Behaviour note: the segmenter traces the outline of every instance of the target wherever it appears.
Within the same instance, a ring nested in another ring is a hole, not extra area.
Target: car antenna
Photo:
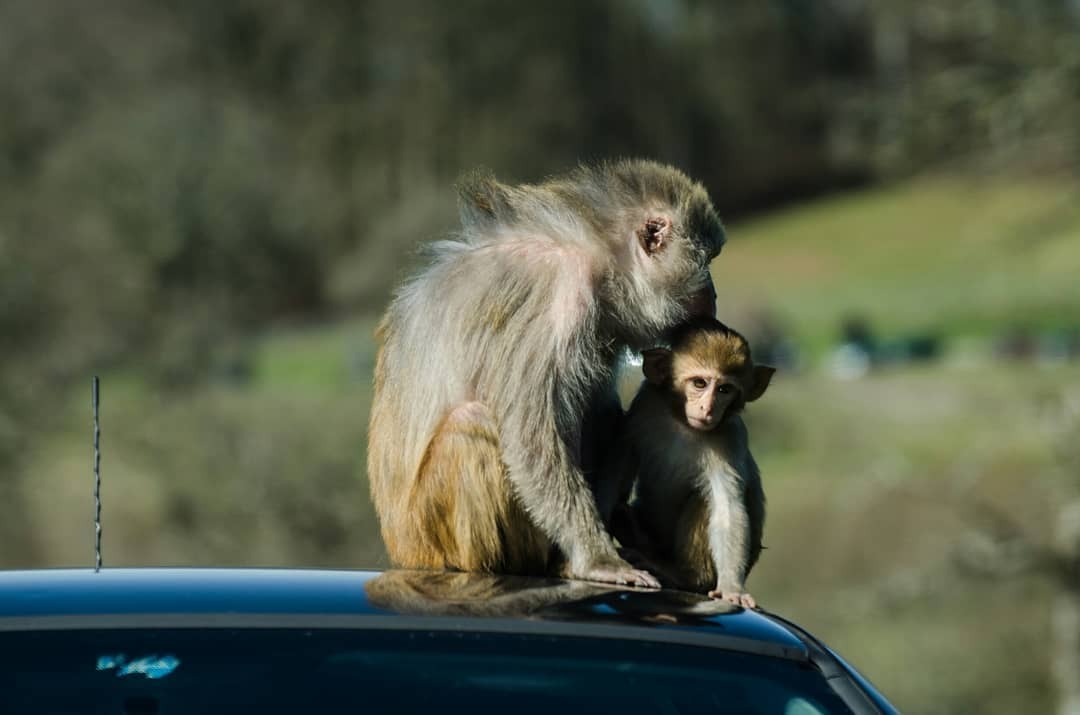
[[[94,493],[95,507],[94,525],[95,529],[95,573],[99,572],[102,566],[102,553],[101,502],[100,489],[101,485],[100,462],[100,422],[99,418],[100,394],[99,377],[95,375],[92,379],[92,405],[94,430],[93,435],[94,457],[93,468],[95,479]]]

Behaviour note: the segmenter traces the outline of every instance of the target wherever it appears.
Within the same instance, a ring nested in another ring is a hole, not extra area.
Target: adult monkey
[[[456,238],[432,244],[430,263],[399,289],[376,334],[380,343],[369,432],[368,475],[390,559],[402,567],[512,573],[558,573],[578,579],[658,587],[657,580],[622,560],[602,524],[588,479],[620,414],[613,370],[623,347],[650,347],[660,334],[691,315],[713,315],[715,295],[707,267],[725,242],[722,226],[704,188],[673,168],[649,161],[629,160],[586,166],[538,185],[505,186],[483,172],[468,176],[460,184],[462,230]]]

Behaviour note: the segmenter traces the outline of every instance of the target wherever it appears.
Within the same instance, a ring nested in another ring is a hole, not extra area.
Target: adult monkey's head
[[[673,167],[645,160],[624,160],[581,167],[558,185],[566,191],[565,198],[579,204],[580,213],[591,221],[595,234],[607,242],[608,266],[597,287],[608,319],[627,343],[637,346],[648,344],[676,324],[695,316],[714,316],[716,295],[708,265],[720,252],[726,239],[721,221],[704,187]]]

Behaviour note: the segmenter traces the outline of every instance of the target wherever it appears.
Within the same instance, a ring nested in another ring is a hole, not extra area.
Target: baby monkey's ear
[[[761,396],[765,394],[765,390],[769,385],[773,373],[777,372],[777,368],[766,365],[754,365],[754,371],[751,385],[746,386],[746,402],[753,402]]]
[[[752,384],[748,386],[745,396],[745,402],[755,401],[763,395],[770,382],[771,378],[775,372],[775,368],[764,365],[755,365],[753,369],[752,378]]]
[[[672,352],[664,348],[653,348],[642,352],[643,363],[642,367],[645,378],[651,383],[658,386],[666,384],[671,377],[672,359]]]

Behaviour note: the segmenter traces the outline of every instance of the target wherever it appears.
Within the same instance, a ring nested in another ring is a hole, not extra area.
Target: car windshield
[[[625,640],[437,631],[407,631],[183,628],[52,631],[4,634],[0,639],[0,700],[4,712],[172,713],[177,712],[317,712],[409,713],[506,711],[518,715],[638,711],[672,713],[784,713],[794,715],[849,712],[828,687],[822,675],[809,664],[777,658],[696,647]]]

